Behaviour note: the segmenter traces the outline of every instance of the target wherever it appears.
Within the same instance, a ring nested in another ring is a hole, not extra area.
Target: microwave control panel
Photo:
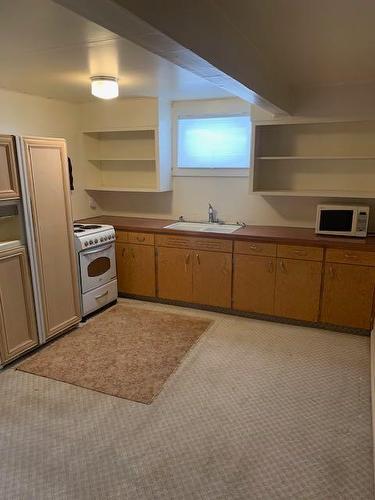
[[[363,211],[359,211],[357,218],[357,224],[356,231],[359,232],[366,232],[367,230],[368,212]]]

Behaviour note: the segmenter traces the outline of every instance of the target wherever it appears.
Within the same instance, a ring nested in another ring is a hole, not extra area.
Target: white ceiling
[[[175,100],[229,97],[228,93],[204,79],[151,53],[140,47],[56,4],[49,0],[0,0],[0,87],[41,96],[76,102],[84,102],[90,100],[89,76],[106,74],[119,77],[120,97],[139,96],[157,96]]]

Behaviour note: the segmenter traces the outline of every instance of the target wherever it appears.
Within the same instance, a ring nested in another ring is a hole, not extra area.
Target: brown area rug
[[[189,350],[210,325],[210,321],[178,314],[173,314],[132,307],[125,304],[117,304],[112,308],[91,319],[86,325],[73,331],[45,348],[17,367],[19,370],[72,384],[130,400],[149,404],[158,395],[169,376],[173,373]]]

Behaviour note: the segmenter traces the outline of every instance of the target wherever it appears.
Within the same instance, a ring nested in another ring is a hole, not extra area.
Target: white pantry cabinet
[[[23,147],[24,161],[26,173],[27,189],[29,193],[31,209],[31,222],[35,255],[37,288],[39,289],[43,324],[42,341],[57,335],[77,324],[80,320],[80,307],[76,261],[67,164],[67,154],[65,140],[45,138],[23,137],[21,141]]]

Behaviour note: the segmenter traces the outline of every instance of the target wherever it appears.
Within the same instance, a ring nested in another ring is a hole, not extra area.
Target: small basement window
[[[230,176],[235,175],[235,169],[241,169],[236,175],[248,175],[250,160],[251,126],[250,116],[246,115],[227,116],[195,117],[177,117],[177,150],[176,159],[177,175],[184,175],[189,168],[189,175],[202,175],[202,170],[211,175],[223,175],[224,171]]]

